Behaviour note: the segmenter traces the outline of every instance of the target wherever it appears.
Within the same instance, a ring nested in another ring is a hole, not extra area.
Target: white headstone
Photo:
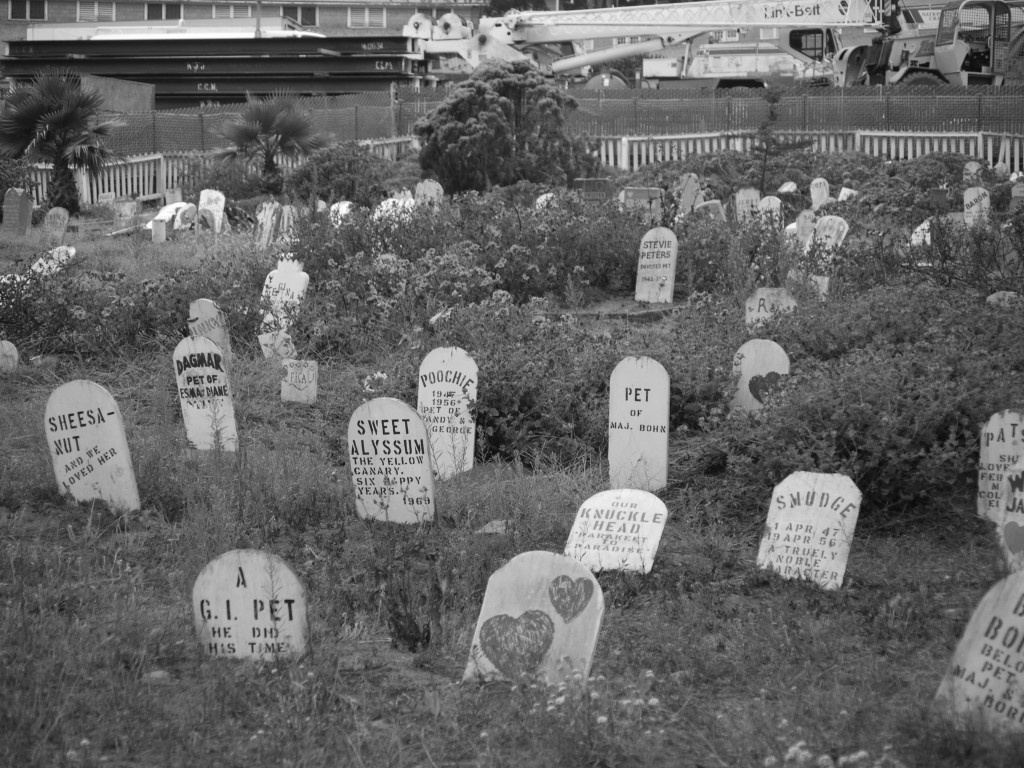
[[[264,330],[287,330],[293,316],[304,297],[309,284],[309,275],[302,270],[303,266],[300,261],[286,259],[278,262],[278,267],[269,273],[265,281],[262,296],[269,306],[269,310],[264,319]]]
[[[280,226],[281,206],[277,201],[265,201],[257,211],[255,235],[258,244],[264,248],[269,248],[276,237]]]
[[[405,223],[411,220],[413,209],[415,205],[415,200],[410,194],[397,197],[391,197],[380,202],[371,215],[371,220],[395,226]]]
[[[475,441],[475,421],[473,413],[477,398],[478,368],[473,358],[460,347],[436,348],[426,355],[419,368],[419,379],[417,409],[429,432],[432,467],[438,478],[446,479],[473,468]]]
[[[816,223],[813,238],[807,243],[808,252],[815,242],[821,248],[825,250],[826,259],[831,261],[835,253],[842,245],[849,231],[849,224],[841,217],[833,215],[828,215],[820,218]]]
[[[910,244],[913,246],[925,246],[931,244],[931,239],[930,232],[932,219],[929,218],[916,227],[911,234]]]
[[[139,211],[140,206],[138,201],[134,199],[118,199],[113,202],[114,214],[114,229],[120,229],[129,227],[134,224],[136,215]]]
[[[357,407],[350,419],[348,433],[350,462],[353,480],[357,513],[361,518],[383,520],[399,523],[415,523],[433,520],[435,512],[434,485],[427,428],[417,412],[404,402],[391,398],[377,398]]]
[[[178,209],[175,215],[173,228],[175,231],[180,230],[186,230],[192,228],[195,224],[197,213],[197,209],[195,205],[187,202],[184,206]]]
[[[123,423],[117,403],[107,390],[92,381],[76,380],[63,385],[51,393],[45,411],[44,426],[58,486],[62,493],[68,493],[78,502],[102,500],[120,511],[136,511],[140,509],[140,501]]]
[[[609,389],[609,462],[611,488],[632,488],[656,492],[667,484],[670,383],[668,374],[660,363],[648,357],[627,357],[619,363],[611,374]]]
[[[966,182],[972,182],[978,179],[982,171],[982,167],[980,163],[976,161],[969,161],[964,166],[962,178]]]
[[[294,232],[296,223],[298,216],[295,206],[290,204],[281,206],[278,227],[277,237],[284,243],[291,243],[294,237]]]
[[[230,384],[225,365],[224,353],[216,343],[206,337],[190,337],[179,342],[173,353],[173,361],[186,435],[191,447],[201,450],[220,450],[232,452],[237,450],[238,439]]]
[[[779,187],[778,192],[780,194],[792,194],[798,192],[798,187],[796,183],[792,181],[786,181]]]
[[[700,181],[697,175],[692,173],[688,173],[682,175],[677,181],[673,189],[673,193],[675,198],[677,209],[677,217],[680,218],[692,212],[696,204],[701,193]]]
[[[713,220],[725,221],[726,217],[724,208],[720,200],[708,200],[694,206],[694,215],[702,215]]]
[[[167,223],[165,220],[153,219],[148,225],[152,233],[152,242],[157,243],[164,243],[167,239]]]
[[[47,240],[50,244],[57,245],[61,244],[65,236],[69,218],[69,212],[65,208],[57,206],[51,209],[47,212],[44,221],[44,226]]]
[[[776,196],[766,196],[759,201],[758,206],[758,212],[763,217],[771,217],[774,222],[782,222],[782,200]]]
[[[776,571],[784,578],[809,580],[828,590],[838,589],[842,584],[861,504],[861,493],[852,480],[844,475],[806,472],[799,471],[792,474],[775,486],[757,559],[758,568]]]
[[[354,203],[347,201],[340,201],[330,205],[330,217],[332,224],[336,227],[340,226],[344,219],[348,217],[354,209]]]
[[[664,227],[656,227],[645,234],[641,241],[634,301],[652,303],[672,303],[673,299],[678,247],[677,237],[672,230]]]
[[[417,204],[436,204],[441,202],[444,197],[444,189],[438,181],[432,179],[429,179],[418,182],[415,188],[414,194]]]
[[[533,551],[518,555],[490,577],[471,645],[464,681],[518,680],[522,676],[535,676],[546,684],[557,684],[578,675],[584,680],[588,679],[604,611],[603,591],[593,575],[583,564],[562,555]]]
[[[812,210],[817,211],[822,205],[826,203],[830,196],[830,189],[828,181],[820,177],[813,180],[810,185],[811,206]]]
[[[5,237],[26,237],[31,227],[31,217],[33,205],[32,195],[26,190],[21,188],[8,188],[4,194],[3,209],[4,214],[0,233]]]
[[[205,189],[200,192],[199,203],[198,201],[197,210],[211,210],[214,215],[214,232],[220,233],[223,229],[224,212],[226,199],[223,193],[218,190]]]
[[[965,224],[970,228],[987,222],[990,211],[990,196],[988,190],[982,187],[972,187],[965,190],[964,195],[964,207],[963,211]]]
[[[730,404],[734,408],[749,411],[761,409],[766,394],[779,385],[781,379],[789,374],[790,363],[787,355],[781,346],[771,340],[755,339],[743,344],[735,355],[733,366],[734,376],[738,375],[738,390]]]
[[[7,340],[0,340],[0,373],[9,373],[15,371],[19,363],[19,355],[16,346],[11,342]]]
[[[799,242],[805,246],[809,243],[814,234],[816,217],[814,211],[805,208],[797,217],[796,222],[796,235]]]
[[[188,326],[190,335],[194,337],[200,336],[210,339],[218,346],[224,357],[225,368],[229,368],[233,357],[232,353],[228,323],[226,315],[213,300],[205,299],[199,299],[191,302],[189,309]]]
[[[76,251],[75,247],[65,246],[57,246],[49,251],[37,260],[30,268],[34,273],[43,276],[53,275],[63,270],[66,265],[74,258]]]
[[[285,402],[296,402],[306,404],[316,403],[318,383],[318,362],[309,360],[284,359],[282,363],[285,373],[281,383],[281,399]]]
[[[165,205],[183,202],[183,195],[181,187],[174,187],[172,188],[166,188],[164,195],[164,201]]]
[[[1012,467],[1005,471],[1000,483],[997,515],[995,519],[998,537],[1008,569],[1012,572],[1024,571],[1024,458],[1020,458]]]
[[[215,658],[254,659],[269,661],[281,658],[299,658],[306,652],[309,638],[307,597],[305,590],[293,570],[281,558],[267,552],[249,549],[229,551],[209,562],[197,576],[192,593],[192,606],[197,637],[205,655]]]
[[[1024,412],[1009,410],[1003,410],[991,416],[982,429],[980,439],[978,476],[977,513],[982,517],[997,522],[1002,519],[1001,485],[1008,470],[1024,459]]]
[[[797,303],[793,296],[784,288],[775,287],[775,288],[762,287],[756,289],[747,300],[745,306],[745,321],[747,328],[753,328],[759,324],[766,322],[779,313],[790,313],[796,310]]]
[[[839,194],[837,198],[839,202],[843,202],[849,200],[855,199],[858,195],[858,191],[847,187],[842,187]]]
[[[579,509],[565,547],[565,555],[579,561],[596,573],[605,570],[622,570],[650,573],[669,512],[664,503],[656,496],[646,491],[631,489],[615,489],[601,492],[588,498]]]
[[[956,728],[970,729],[972,733],[988,731],[1000,733],[1019,733],[1024,731],[1024,703],[1021,674],[1024,668],[1024,572],[1016,572],[998,582],[986,593],[970,619],[936,695],[936,704]]]
[[[96,200],[96,204],[103,206],[113,206],[116,198],[115,192],[111,191],[98,193]]]
[[[739,189],[735,194],[734,199],[736,218],[739,223],[746,223],[752,220],[756,217],[761,197],[760,190],[750,187]]]

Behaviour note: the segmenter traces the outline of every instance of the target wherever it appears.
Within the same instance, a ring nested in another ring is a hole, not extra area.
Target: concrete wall
[[[105,108],[117,112],[128,113],[147,112],[155,109],[155,85],[90,75],[82,75],[81,79],[84,88],[99,92],[103,96]]]

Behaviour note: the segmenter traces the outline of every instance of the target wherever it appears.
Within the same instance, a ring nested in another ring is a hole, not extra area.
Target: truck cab
[[[1021,82],[1024,51],[1024,7],[1018,4],[1011,5],[1003,0],[964,0],[949,3],[942,9],[934,47],[934,68],[946,82],[962,85],[1001,85],[1005,82]]]

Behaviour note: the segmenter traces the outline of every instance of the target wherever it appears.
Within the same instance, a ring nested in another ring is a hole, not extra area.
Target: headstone
[[[164,203],[167,205],[183,202],[183,195],[181,187],[173,187],[165,190],[164,197]]]
[[[964,221],[967,227],[973,227],[987,222],[990,210],[990,196],[988,190],[982,187],[972,187],[965,190],[964,195]]]
[[[648,221],[655,226],[661,225],[662,217],[662,209],[663,189],[656,187],[650,188],[628,187],[620,191],[619,200],[627,210],[638,209],[646,212]]]
[[[698,199],[701,195],[701,187],[699,177],[692,173],[682,174],[672,189],[677,209],[677,217],[681,218],[693,212],[694,208],[698,203]]]
[[[57,246],[49,251],[38,259],[31,267],[31,271],[39,275],[44,276],[52,275],[62,271],[75,255],[77,250],[73,247],[67,246]]]
[[[197,231],[204,232],[210,232],[215,234],[218,233],[216,212],[210,208],[199,208],[197,213],[196,226]]]
[[[138,511],[141,505],[122,419],[117,403],[107,390],[92,381],[76,380],[63,385],[51,393],[45,409],[44,426],[58,486],[62,494],[69,494],[78,502],[101,500],[120,511]]]
[[[656,496],[646,491],[631,489],[616,489],[601,492],[588,498],[579,509],[565,547],[565,555],[581,562],[595,573],[607,570],[620,570],[650,573],[668,516],[666,505]]]
[[[263,299],[270,307],[263,321],[265,330],[287,330],[293,315],[304,297],[309,283],[309,275],[303,271],[303,263],[292,259],[283,259],[278,262],[277,268],[269,273],[265,281],[262,295]]]
[[[290,334],[278,329],[277,331],[269,331],[259,334],[257,338],[264,356],[265,360],[276,360],[295,359],[298,355]]]
[[[758,212],[763,217],[771,217],[772,220],[777,223],[782,221],[782,200],[776,196],[766,196],[759,201],[758,206]]]
[[[779,313],[790,313],[796,310],[797,303],[793,296],[784,288],[777,287],[773,288],[762,287],[755,290],[747,300],[745,306],[745,322],[748,330],[769,320]]]
[[[8,188],[4,196],[3,210],[2,234],[7,238],[17,237],[19,238],[26,237],[31,226],[31,217],[33,205],[32,197],[27,190],[20,188]]]
[[[181,340],[173,352],[173,361],[186,435],[191,447],[200,450],[220,450],[232,452],[237,451],[238,441],[230,383],[225,365],[225,355],[216,343],[207,338],[197,336]]]
[[[611,487],[657,491],[667,484],[670,383],[668,374],[662,365],[649,357],[627,357],[619,363],[611,374],[609,390],[609,442],[608,455]]]
[[[192,302],[189,307],[188,325],[190,336],[195,337],[204,337],[213,341],[219,348],[224,358],[224,368],[229,370],[233,356],[230,340],[230,336],[227,318],[225,314],[214,301],[207,299],[199,299]]]
[[[1021,674],[1024,670],[1024,573],[1016,572],[996,583],[984,596],[969,621],[936,694],[936,705],[955,727],[973,732],[1020,733],[1024,730],[1024,699],[1021,688]]]
[[[756,217],[761,196],[760,191],[751,187],[747,187],[739,190],[735,193],[734,198],[736,217],[737,221],[742,224],[748,223]]]
[[[964,182],[973,182],[979,179],[982,169],[982,167],[978,161],[969,161],[964,166],[962,178]]]
[[[861,504],[861,493],[851,479],[844,475],[797,471],[791,474],[774,488],[766,523],[757,558],[758,568],[774,570],[786,579],[807,579],[827,590],[838,589],[842,584]]]
[[[810,185],[811,209],[817,211],[820,207],[826,203],[830,195],[830,189],[828,181],[823,178],[819,177],[811,181]]]
[[[282,364],[286,373],[281,383],[281,399],[285,402],[295,402],[305,404],[314,404],[317,398],[318,376],[318,362],[310,360],[283,359]]]
[[[475,441],[475,419],[473,413],[477,401],[478,369],[476,363],[463,349],[454,347],[436,348],[426,355],[419,368],[419,377],[417,409],[429,432],[432,467],[438,478],[446,479],[473,468]]]
[[[1011,187],[1011,196],[1009,206],[1009,213],[1013,214],[1024,209],[1024,182],[1018,182]]]
[[[213,211],[213,223],[212,228],[215,233],[220,233],[223,228],[224,211],[226,199],[223,193],[217,190],[205,189],[200,192],[199,202],[196,209],[201,212],[205,209]]]
[[[432,521],[435,514],[434,480],[430,460],[429,436],[425,425],[417,412],[404,402],[393,398],[377,398],[358,406],[351,416],[348,430],[349,452],[357,512],[360,518],[382,520],[398,523],[414,523]]]
[[[826,262],[830,262],[834,257],[835,253],[842,245],[849,231],[849,224],[841,217],[833,215],[828,215],[820,218],[815,225],[814,235],[807,245],[808,253],[815,243],[823,250],[823,256]]]
[[[379,203],[371,215],[371,220],[388,224],[394,226],[405,223],[411,220],[415,201],[411,194],[388,198]]]
[[[926,246],[931,244],[930,232],[932,219],[929,218],[916,227],[911,234],[910,244],[913,246]]]
[[[732,408],[748,411],[760,410],[764,404],[764,396],[780,384],[782,377],[789,375],[790,364],[788,356],[780,345],[770,340],[754,339],[743,344],[735,355],[733,365],[734,376],[738,376],[738,390],[731,402]]]
[[[175,215],[173,228],[175,231],[191,229],[195,225],[197,214],[197,209],[195,205],[187,202],[185,206],[180,208]]]
[[[928,192],[929,196],[929,202],[934,206],[943,210],[944,211],[948,205],[949,201],[947,189],[942,188],[930,188]]]
[[[997,534],[1008,569],[1012,572],[1024,571],[1024,457],[1020,457],[1019,447],[1016,463],[1007,470],[999,483],[1000,487],[997,500],[998,506],[995,517]]]
[[[1012,291],[999,291],[989,295],[986,299],[986,303],[991,305],[1009,309],[1016,308],[1024,308],[1024,297],[1019,293]]]
[[[152,234],[152,242],[157,243],[162,243],[167,241],[167,223],[165,220],[155,219],[150,222]]]
[[[279,227],[277,237],[284,243],[289,244],[293,241],[295,227],[298,216],[295,206],[290,204],[282,205],[280,210]]]
[[[673,299],[678,247],[677,237],[672,230],[664,227],[657,227],[650,230],[643,236],[640,248],[635,295],[635,301],[651,303],[672,303]]]
[[[265,201],[257,211],[255,236],[259,245],[264,248],[269,248],[276,237],[279,225],[281,206],[277,201]]]
[[[282,658],[299,658],[305,653],[309,639],[307,598],[305,590],[294,572],[282,559],[268,552],[249,549],[229,551],[209,562],[197,576],[192,593],[192,606],[197,637],[205,655],[215,658],[250,659],[271,661]]]
[[[814,234],[816,217],[814,211],[805,208],[797,217],[796,222],[796,236],[798,241],[806,247],[810,241]]]
[[[61,245],[65,236],[69,219],[69,212],[63,207],[58,206],[49,210],[46,214],[44,221],[45,236],[48,243],[52,245]]]
[[[533,551],[518,555],[490,577],[474,634],[463,681],[519,680],[523,676],[536,677],[543,683],[554,685],[578,675],[583,681],[588,679],[604,611],[604,597],[600,585],[586,566],[568,557],[548,552]]]
[[[614,199],[614,190],[610,178],[578,178],[573,180],[573,189],[579,192],[581,199],[586,203],[602,203]]]
[[[417,204],[426,204],[435,205],[443,201],[444,197],[444,190],[440,183],[433,179],[428,179],[418,182],[413,193]]]
[[[1003,410],[991,416],[982,429],[980,439],[978,474],[977,511],[980,516],[998,523],[1002,517],[1003,505],[1001,499],[1001,487],[1006,473],[1019,462],[1024,460],[1024,412],[1011,410]]]
[[[839,202],[843,202],[855,199],[858,195],[858,191],[847,187],[842,187],[839,194],[837,198]]]
[[[105,206],[112,207],[116,198],[116,193],[112,191],[108,191],[97,194],[96,203],[101,206]]]
[[[114,213],[114,229],[117,230],[130,227],[134,224],[135,217],[139,209],[139,203],[134,199],[119,199],[114,201],[113,205]]]
[[[726,220],[725,210],[720,200],[708,200],[694,206],[694,215],[701,215],[713,220],[724,221]]]
[[[354,203],[347,201],[340,201],[331,205],[329,214],[332,224],[336,227],[340,226],[344,219],[349,216],[354,209]]]
[[[329,209],[326,201],[321,199],[317,199],[315,206],[316,213],[321,214],[327,212]]]
[[[779,187],[778,192],[780,194],[793,194],[798,192],[798,187],[796,183],[792,181],[786,181]]]
[[[0,373],[9,373],[13,372],[17,369],[19,362],[19,355],[16,346],[11,342],[7,340],[0,340]]]

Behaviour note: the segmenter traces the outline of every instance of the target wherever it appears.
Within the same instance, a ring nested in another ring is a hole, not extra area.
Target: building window
[[[365,7],[353,7],[348,9],[348,26],[351,28],[384,28],[386,24],[385,8],[381,7],[375,8]]]
[[[217,19],[250,18],[252,15],[252,7],[249,5],[235,4],[213,4],[213,18]]]
[[[78,12],[77,21],[82,22],[112,22],[116,20],[115,9],[115,3],[108,0],[78,0]]]
[[[46,21],[46,5],[45,0],[10,0],[9,9],[9,20]]]
[[[182,18],[182,9],[180,3],[146,3],[146,20],[177,20]]]
[[[317,26],[317,8],[314,6],[287,6],[282,6],[282,16],[304,27],[312,27]]]

